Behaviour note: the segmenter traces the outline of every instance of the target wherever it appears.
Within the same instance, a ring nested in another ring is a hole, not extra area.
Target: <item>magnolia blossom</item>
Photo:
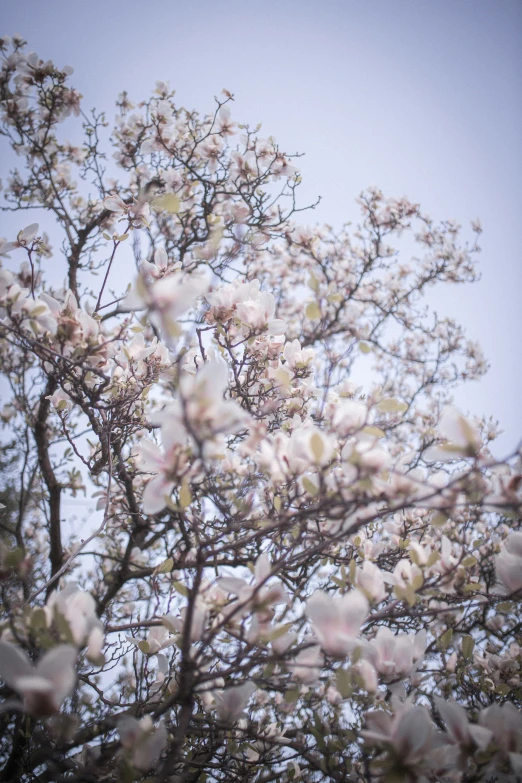
[[[500,552],[495,559],[495,566],[497,577],[504,587],[507,593],[514,593],[522,589],[522,532],[512,532],[506,540]]]
[[[312,626],[325,652],[336,657],[344,657],[357,646],[357,641],[362,625],[368,614],[369,606],[367,598],[358,590],[353,590],[341,597],[333,597],[322,591],[316,591],[306,604],[306,613],[312,622]]]
[[[150,770],[157,761],[166,745],[168,736],[166,727],[162,720],[155,729],[151,717],[145,715],[140,721],[130,715],[123,715],[118,721],[117,726],[124,755],[128,757],[134,767],[142,772]]]
[[[190,632],[189,637],[192,642],[201,640],[206,626],[209,610],[202,598],[198,595],[193,607],[190,617]],[[181,611],[181,615],[179,618],[171,615],[165,615],[162,619],[163,624],[172,632],[175,632],[181,636],[185,633],[185,629],[189,619],[186,606]]]
[[[87,645],[87,655],[89,659],[96,660],[100,657],[104,641],[103,626],[96,613],[96,604],[91,594],[80,590],[76,584],[70,582],[62,590],[53,592],[48,600],[44,610],[46,614],[48,625],[52,624],[55,614],[59,613],[68,623],[74,641],[79,647]]]
[[[186,462],[185,448],[189,442],[193,448],[199,447],[208,458],[224,448],[223,436],[232,434],[248,423],[248,417],[234,400],[223,400],[223,394],[228,384],[227,366],[220,361],[206,363],[196,374],[184,373],[180,385],[181,399],[167,406],[155,416],[156,423],[161,425],[163,451],[152,441],[145,439],[137,451],[137,458],[144,469],[158,474],[147,483],[143,498],[145,513],[156,514],[165,507],[167,499],[176,484]]]
[[[520,776],[522,772],[522,713],[512,704],[507,702],[502,705],[492,704],[480,713],[479,722],[482,727],[493,734],[493,741],[498,750],[495,760],[501,769],[508,764],[516,775]]]
[[[266,331],[270,335],[279,335],[284,333],[286,326],[283,320],[274,318],[275,310],[275,297],[267,291],[260,292],[260,281],[256,279],[250,282],[240,283],[236,282],[218,289],[208,294],[206,298],[211,307],[207,316],[207,320],[225,322],[233,318],[237,319],[241,329],[246,332],[255,331]]]
[[[368,413],[367,407],[364,403],[351,400],[342,400],[335,408],[332,425],[340,435],[345,436],[358,430],[363,427],[367,419]]]
[[[268,635],[271,621],[274,615],[273,605],[283,603],[289,603],[289,598],[279,580],[274,581],[270,586],[264,584],[270,579],[271,565],[267,556],[263,553],[256,561],[253,580],[249,583],[243,579],[229,576],[221,577],[218,582],[220,589],[237,596],[237,600],[222,610],[225,616],[239,619],[254,611],[254,616],[249,633],[250,638],[254,641],[261,635]]]
[[[292,662],[288,664],[288,667],[294,677],[304,684],[313,684],[319,678],[324,661],[324,657],[320,646],[316,644],[309,644],[306,648],[300,651],[295,657]]]
[[[379,711],[366,713],[366,724],[368,728],[361,731],[361,735],[369,744],[382,746],[392,754],[392,763],[396,763],[399,768],[407,768],[410,772],[420,774],[423,768],[429,768],[428,758],[432,745],[434,727],[425,708],[421,706],[415,707],[407,703],[403,705],[395,703],[395,711],[393,715]]]
[[[424,654],[426,646],[426,632],[422,631],[415,635],[399,634],[395,635],[387,626],[381,626],[378,630],[376,636],[369,642],[369,646],[365,648],[365,653],[385,682],[397,678],[408,676],[416,669]]]
[[[195,273],[188,275],[179,271],[159,278],[150,283],[143,274],[138,277],[134,287],[125,299],[124,306],[130,310],[136,310],[147,309],[152,322],[163,331],[167,339],[178,335],[177,319],[193,306],[195,300],[207,291],[209,283],[206,275],[201,273]]]
[[[467,714],[464,708],[453,700],[445,700],[439,697],[435,697],[435,703],[446,725],[449,736],[453,742],[461,746],[463,752],[470,752],[475,746],[481,750],[485,750],[490,743],[494,733],[489,729],[483,726],[469,723]]]
[[[181,264],[170,261],[164,248],[159,247],[154,251],[154,264],[147,261],[142,262],[140,266],[140,273],[144,276],[148,276],[156,280],[174,272],[178,272]]]
[[[357,566],[356,571],[355,584],[366,596],[369,600],[375,603],[380,603],[386,596],[387,592],[385,586],[383,574],[375,564],[366,559],[361,567]]]
[[[25,652],[8,642],[0,640],[0,677],[22,697],[23,710],[34,717],[45,717],[59,711],[63,702],[72,691],[76,681],[75,665],[77,657],[77,649],[70,645],[60,645],[45,653],[34,667]]]
[[[166,625],[153,627],[150,631],[146,640],[141,640],[127,636],[126,638],[128,642],[137,647],[144,653],[150,655],[156,655],[162,650],[172,646],[176,643],[176,638],[169,636],[169,627]]]
[[[434,446],[427,450],[424,456],[428,460],[445,461],[465,457],[475,457],[481,446],[480,434],[475,426],[454,407],[446,407],[443,413],[439,425],[439,435],[447,441],[439,446]]]
[[[242,716],[247,705],[256,688],[254,682],[245,682],[240,685],[227,688],[220,692],[214,692],[214,700],[219,719],[227,723],[235,723]]]

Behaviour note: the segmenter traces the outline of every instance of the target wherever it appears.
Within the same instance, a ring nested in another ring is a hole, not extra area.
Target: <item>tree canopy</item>
[[[165,782],[376,781],[522,781],[522,530],[522,477],[520,452],[498,461],[489,450],[498,428],[492,420],[470,418],[451,404],[455,384],[480,378],[487,366],[478,345],[467,339],[459,324],[429,308],[425,293],[435,285],[473,283],[481,227],[434,220],[415,203],[370,188],[359,197],[361,216],[357,226],[307,226],[310,214],[299,201],[299,159],[233,116],[233,95],[224,90],[206,116],[179,106],[167,82],[158,82],[151,98],[137,103],[124,91],[112,126],[102,111],[87,112],[70,81],[73,69],[43,61],[17,37],[1,39],[0,132],[14,162],[4,187],[2,208],[18,228],[0,245],[0,358],[3,406],[0,584],[3,608],[0,624],[0,780]],[[70,513],[70,498],[89,499],[96,508],[83,522]]]

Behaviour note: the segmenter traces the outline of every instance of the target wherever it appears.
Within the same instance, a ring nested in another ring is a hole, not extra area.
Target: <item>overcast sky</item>
[[[466,325],[469,337],[480,341],[492,367],[487,377],[456,394],[462,409],[495,416],[506,431],[496,450],[499,455],[515,447],[522,433],[521,391],[522,385],[522,253],[520,239],[522,224],[522,0],[194,0],[111,0],[82,2],[67,0],[3,0],[0,15],[2,34],[20,33],[41,57],[75,67],[74,84],[84,96],[84,106],[111,109],[117,93],[125,88],[138,99],[148,96],[157,79],[169,80],[181,105],[211,111],[214,97],[225,87],[235,94],[234,119],[252,124],[263,122],[263,134],[275,136],[283,149],[307,153],[300,162],[303,203],[322,195],[322,203],[309,218],[337,226],[358,216],[353,200],[367,185],[377,185],[389,196],[407,195],[436,219],[454,218],[462,224],[480,216],[483,226],[480,284],[446,290],[435,300],[438,312],[456,317]]]

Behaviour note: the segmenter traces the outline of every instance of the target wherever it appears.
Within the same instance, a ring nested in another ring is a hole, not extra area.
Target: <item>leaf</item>
[[[440,553],[436,551],[435,551],[430,554],[430,555],[427,561],[426,566],[428,568],[432,566],[439,561],[440,557]]]
[[[32,632],[37,633],[47,628],[47,621],[45,611],[41,608],[36,608],[33,612],[31,616],[30,624]]]
[[[372,436],[379,438],[385,437],[385,432],[378,427],[371,425],[366,425],[362,430],[363,433]]]
[[[180,505],[183,510],[188,507],[191,503],[193,498],[191,492],[189,483],[184,479],[179,493],[179,499]]]
[[[327,300],[330,303],[337,303],[343,301],[343,297],[342,294],[338,293],[332,293],[328,295]]]
[[[319,434],[314,433],[310,440],[310,444],[314,457],[317,462],[320,462],[324,452],[324,446],[323,441]]]
[[[172,571],[174,564],[173,558],[168,558],[161,564],[155,568],[154,575],[167,573]]]
[[[288,622],[279,626],[274,629],[264,637],[266,641],[273,641],[285,635],[292,627],[292,622]]]
[[[399,413],[405,412],[408,408],[408,405],[394,398],[383,398],[377,406],[378,410],[382,412]]]
[[[174,580],[173,585],[176,591],[185,597],[188,597],[189,593],[187,587],[179,581],[175,581]]]
[[[430,523],[432,526],[437,528],[442,527],[448,522],[449,517],[445,514],[441,512],[437,512],[431,517]]]
[[[442,650],[446,650],[450,645],[453,638],[453,628],[449,628],[439,639],[439,645]]]
[[[284,698],[287,703],[294,703],[298,700],[300,693],[300,689],[298,688],[293,688],[286,691],[285,694]]]
[[[467,584],[463,586],[463,592],[474,592],[482,590],[484,586],[483,585],[478,583],[473,582]]]
[[[336,685],[337,689],[343,698],[347,698],[350,697],[353,691],[352,680],[350,673],[346,670],[340,667],[336,672]]]
[[[462,565],[465,567],[471,567],[475,565],[478,562],[476,557],[475,557],[471,555],[469,556],[468,556],[462,561]]]
[[[321,320],[321,312],[317,302],[312,302],[307,305],[305,312],[307,317],[311,320]]]
[[[158,211],[165,211],[171,214],[178,214],[180,207],[180,200],[178,196],[172,193],[165,193],[153,199],[151,203],[152,207]]]
[[[308,282],[308,286],[316,293],[318,292],[319,288],[319,282],[317,278],[315,276],[313,272],[311,272],[310,275]]]
[[[461,643],[461,647],[463,655],[467,658],[471,658],[474,648],[475,642],[472,636],[468,635],[463,635]]]
[[[304,476],[302,480],[302,484],[305,491],[313,497],[318,494],[318,488],[308,477]]]
[[[367,343],[365,342],[359,342],[358,346],[360,351],[364,354],[369,354],[372,350],[371,346]]]

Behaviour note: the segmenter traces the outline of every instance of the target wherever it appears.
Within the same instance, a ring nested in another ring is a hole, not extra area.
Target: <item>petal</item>
[[[21,677],[29,677],[35,672],[26,653],[11,643],[4,641],[0,641],[0,677],[11,687],[16,690],[14,686],[14,682]]]

